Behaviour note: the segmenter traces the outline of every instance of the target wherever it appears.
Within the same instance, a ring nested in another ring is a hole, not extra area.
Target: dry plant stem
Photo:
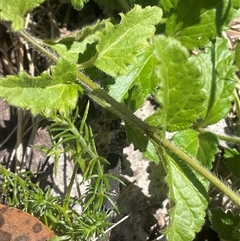
[[[131,213],[128,215],[127,215],[120,220],[109,228],[104,231],[105,234],[109,232],[114,228],[124,221],[128,218],[130,217]],[[96,238],[92,240],[95,241],[99,239],[99,238],[103,236],[101,235],[100,235]]]
[[[17,133],[16,150],[15,163],[14,172],[16,172],[20,171],[22,159],[23,159],[23,117],[23,111],[22,109],[18,109],[17,112],[18,118],[17,129]]]
[[[35,118],[33,118],[33,123],[34,121],[33,125],[31,125],[32,130],[31,131],[30,138],[29,138],[25,153],[24,152],[23,161],[26,165],[26,168],[28,163],[30,169],[31,158],[31,154],[33,151],[32,145],[33,145],[35,137],[36,137],[40,121],[40,117],[39,116]],[[27,132],[29,129],[24,132],[23,136],[25,136]]]
[[[82,86],[88,95],[90,97],[105,108],[116,114],[118,117],[122,118],[129,124],[135,128],[154,142],[156,147],[160,145],[170,152],[174,154],[198,172],[214,185],[218,189],[225,194],[240,207],[240,196],[236,193],[229,187],[222,182],[212,173],[203,167],[198,160],[194,159],[186,154],[186,153],[174,145],[169,141],[161,138],[157,133],[157,128],[149,125],[141,120],[137,117],[125,107],[110,96],[103,90],[81,72],[77,72],[78,83]],[[57,63],[58,59],[54,54],[48,51],[43,47],[41,45],[40,41],[35,40],[32,36],[25,32],[21,31],[22,36],[26,36],[26,40],[30,42],[34,47],[48,57],[54,62]],[[83,139],[79,141],[85,142]],[[90,155],[93,157],[94,155]]]
[[[32,118],[33,122],[33,124],[28,128],[31,128],[31,132],[30,137],[27,144],[25,154],[24,152],[23,161],[23,162],[26,168],[27,162],[30,164],[31,161],[29,159],[33,150],[32,147],[34,140],[38,130],[39,123],[41,119],[38,115],[36,118]],[[27,58],[28,61],[29,73],[32,76],[34,76],[34,67],[31,54],[30,55],[29,47],[28,43],[22,38],[22,43],[24,43],[25,49],[25,54]],[[25,27],[26,28],[27,28],[30,18],[30,14],[27,14],[26,18]],[[26,134],[30,129],[27,129],[23,134],[23,138]],[[29,118],[29,115],[28,116]],[[25,120],[26,122],[26,119]]]
[[[0,148],[8,141],[17,129],[17,124],[14,128],[9,134],[3,141],[4,142],[0,143]]]
[[[20,171],[23,158],[23,128],[24,122],[23,120],[24,116],[23,111],[22,109],[18,109],[17,112],[18,119],[17,128],[17,133],[16,150],[15,163],[14,168],[14,172],[16,172]],[[19,39],[18,62],[18,67],[19,71],[23,70],[24,69],[23,64],[23,54],[24,56],[23,43],[24,40],[21,36]]]

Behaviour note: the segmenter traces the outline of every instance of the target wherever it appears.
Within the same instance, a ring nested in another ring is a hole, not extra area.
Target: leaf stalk
[[[240,145],[240,138],[235,136],[222,135],[220,134],[212,133],[214,134],[220,139],[224,141],[226,141],[232,143],[239,143]],[[202,133],[207,132],[211,132],[207,130],[206,130],[203,128],[199,128],[201,127],[197,128],[197,132],[198,131]]]
[[[58,61],[58,57],[54,55],[50,50],[49,52],[49,48],[43,44],[43,42],[39,39],[34,37],[26,31],[25,30],[21,30],[20,32],[19,30],[20,35],[28,42],[38,51],[42,54],[46,56],[47,58],[51,60],[56,64]]]

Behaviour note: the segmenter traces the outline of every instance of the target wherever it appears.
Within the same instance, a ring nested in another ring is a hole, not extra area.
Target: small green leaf
[[[138,150],[137,149],[142,152],[143,156],[149,160],[155,162],[155,163],[159,163],[159,158],[155,147],[146,136],[142,135],[138,130],[131,126],[127,124],[125,125],[128,141],[134,144],[134,150]]]
[[[224,151],[224,157],[226,161],[226,164],[231,170],[236,177],[240,178],[240,154],[237,150],[228,148],[225,148]]]
[[[148,159],[148,160],[153,161],[157,164],[158,164],[160,160],[156,149],[155,147],[151,141],[148,141],[148,143],[146,149],[142,154],[144,155],[142,156]]]
[[[158,85],[158,79],[155,73],[154,67],[156,63],[156,59],[153,55],[153,49],[151,45],[150,47],[141,52],[137,56],[137,63],[129,66],[129,71],[130,71],[128,75],[122,75],[116,78],[114,85],[109,85],[109,90],[108,94],[112,96],[116,100],[123,103],[123,100],[128,98],[127,102],[131,101],[135,103],[132,106],[131,110],[134,111],[140,107],[148,96],[153,93]],[[130,90],[134,87],[134,88],[130,96],[129,94]]]
[[[88,2],[88,0],[71,0],[71,2],[73,6],[76,10],[81,10],[84,6],[84,4]]]
[[[14,31],[18,31],[24,28],[24,18],[23,18],[25,14],[41,4],[45,0],[1,0],[0,3],[0,20],[7,21],[11,21],[12,23],[12,28]]]
[[[209,210],[210,217],[212,224],[212,228],[219,234],[219,238],[229,241],[239,241],[240,233],[240,216],[238,215],[234,216],[231,211],[226,212],[228,213],[222,212],[224,211],[220,209],[216,210],[213,209]]]
[[[202,73],[202,76],[204,84],[203,90],[206,94],[205,104],[203,104],[204,110],[201,115],[202,120],[203,118],[202,126],[206,126],[217,122],[223,118],[225,118],[231,107],[231,103],[233,100],[233,93],[235,86],[235,82],[233,78],[235,69],[237,68],[233,65],[234,53],[226,47],[228,42],[226,40],[218,38],[206,47],[204,52],[199,54],[198,56],[193,59],[196,65]]]
[[[213,0],[209,1],[195,0],[184,1],[180,0],[175,0],[173,1],[167,0],[161,2],[163,9],[171,15],[167,18],[166,27],[166,34],[173,37],[178,39],[182,44],[188,48],[193,49],[200,46],[204,46],[211,39],[217,36],[221,36],[221,32],[224,26],[228,24],[232,17],[235,11],[232,7],[232,1],[228,0]]]
[[[164,0],[166,1],[161,1],[160,5],[161,5],[162,8],[165,13],[170,13],[171,8],[172,9],[176,9],[177,7],[178,0],[171,1],[169,0]]]
[[[100,39],[97,48],[98,54],[98,58],[95,63],[96,66],[103,71],[112,76],[115,77],[120,74],[127,75],[129,72],[127,65],[137,62],[136,55],[138,53],[149,46],[148,39],[154,34],[155,30],[154,26],[160,21],[162,16],[162,12],[160,8],[156,7],[147,7],[143,9],[140,6],[136,5],[132,10],[125,15],[121,14],[122,20],[118,25],[114,26],[113,24],[109,23],[105,31],[98,34]]]
[[[131,126],[127,124],[126,123],[126,127],[125,125],[128,141],[133,143],[134,144],[134,148],[135,150],[138,149],[142,152],[144,152],[146,149],[148,142],[149,141],[147,137],[143,136],[140,132]]]
[[[200,72],[191,59],[189,59],[189,54],[187,49],[180,44],[180,42],[172,38],[167,38],[163,36],[156,36],[153,40],[155,50],[154,54],[158,61],[155,67],[156,73],[159,79],[159,86],[156,94],[156,98],[161,105],[161,111],[155,114],[157,119],[161,120],[159,124],[166,125],[168,131],[174,131],[189,128],[197,119],[203,108],[202,104],[203,104],[206,97],[203,89],[203,83]]]
[[[198,133],[196,131],[189,129],[191,130],[186,130],[179,132],[173,137],[173,141],[175,145],[185,150],[187,153],[201,161],[202,164],[209,169],[213,168],[212,167],[212,162],[214,161],[216,153],[218,152],[218,147],[219,141],[217,137],[217,136],[210,132]]]
[[[33,115],[42,114],[46,115],[48,117],[52,116],[58,111],[64,115],[68,115],[73,108],[75,108],[76,103],[78,96],[78,92],[81,92],[82,90],[78,84],[75,84],[76,76],[76,68],[75,64],[71,64],[63,59],[59,61],[58,65],[51,68],[51,75],[46,71],[41,74],[41,76],[35,77],[30,76],[24,72],[20,72],[18,76],[9,76],[0,79],[0,96],[6,99],[9,104],[22,108],[30,109]]]
[[[53,40],[44,40],[45,44],[57,51],[58,54],[63,58],[67,60],[72,62],[76,62],[80,63],[83,62],[80,57],[80,54],[83,54],[87,49],[87,45],[90,45],[98,42],[98,37],[96,33],[99,31],[103,31],[103,30],[106,26],[107,20],[105,21],[99,21],[95,24],[91,26],[87,26],[84,28],[80,30],[75,31],[72,33],[59,39]]]

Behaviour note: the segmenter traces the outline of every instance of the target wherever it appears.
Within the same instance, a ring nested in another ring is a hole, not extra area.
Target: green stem
[[[240,138],[238,137],[223,135],[214,133],[219,139],[232,143],[240,143]],[[202,133],[207,132],[211,132],[207,130],[206,130],[203,128],[197,128],[197,132],[198,131]]]
[[[164,148],[174,154],[180,159],[182,160],[194,169],[209,181],[217,188],[223,193],[225,194],[240,207],[240,196],[232,190],[215,176],[209,171],[204,167],[202,166],[198,160],[194,159],[186,154],[186,153],[177,147],[169,141],[164,139],[162,139],[155,133],[152,134],[154,135],[150,138],[155,142],[161,144]]]
[[[120,103],[118,102],[109,95],[97,85],[89,79],[82,73],[78,71],[77,75],[79,82],[79,83],[85,90],[89,96],[99,104],[108,110],[112,112],[118,116],[123,119],[129,124],[133,126],[143,133],[144,134],[151,133],[156,130],[156,128],[149,125],[142,121],[124,106]]]
[[[129,11],[132,7],[127,1],[128,0],[118,0],[119,4],[122,6],[125,11]]]
[[[59,62],[58,61],[58,57],[54,55],[54,54],[48,47],[44,45],[42,41],[34,37],[24,30],[22,30],[18,33],[20,33],[24,39],[28,42],[38,51],[42,54],[46,56],[47,58],[51,60],[55,63]]]
[[[150,126],[138,118],[124,106],[118,102],[110,96],[103,90],[93,82],[89,79],[81,72],[77,72],[78,83],[84,88],[89,97],[93,99],[98,103],[115,114],[123,119],[129,124],[140,131],[150,139],[154,141],[158,145],[162,145],[166,149],[174,154],[193,168],[208,180],[217,188],[225,194],[240,207],[240,197],[226,185],[222,182],[215,176],[201,165],[200,162],[187,155],[187,154],[167,140],[161,139],[158,135],[156,131],[157,128]],[[54,62],[57,63],[58,59],[54,54],[48,51],[37,41],[30,35],[26,31],[21,31],[22,36],[35,47],[35,48],[48,57]],[[85,141],[80,138],[80,142],[82,142],[82,144],[86,144]],[[89,155],[94,156],[95,155],[90,150]]]
[[[240,88],[240,87],[239,83],[237,86],[236,84],[236,88],[238,88],[238,90],[236,89],[234,90],[234,94],[236,106],[236,113],[239,120],[240,118],[240,101],[239,97],[238,92]]]
[[[211,112],[212,114],[212,110],[214,103],[214,101],[216,93],[216,63],[215,48],[215,44],[216,40],[212,40],[211,54],[212,68],[212,76],[211,83],[210,96],[207,111],[206,116],[202,125],[203,126],[205,127],[207,124],[205,123],[208,123],[210,116]]]
[[[93,66],[94,62],[97,60],[98,56],[98,54],[95,54],[92,58],[84,62],[77,65],[77,67],[79,70],[88,68],[92,66]]]
[[[96,98],[103,100],[101,104],[106,108],[115,113],[120,117],[122,117],[125,121],[130,123],[133,126],[139,129],[146,135],[156,143],[160,144],[169,151],[173,153],[193,168],[213,184],[217,188],[225,194],[240,207],[240,196],[239,196],[209,171],[201,165],[199,161],[195,160],[180,149],[178,148],[169,141],[164,139],[161,139],[151,126],[150,126],[136,117],[136,116],[106,93],[105,91],[101,89],[94,83],[81,73],[79,71],[78,77],[82,82],[82,86],[87,86],[89,96],[96,100]]]

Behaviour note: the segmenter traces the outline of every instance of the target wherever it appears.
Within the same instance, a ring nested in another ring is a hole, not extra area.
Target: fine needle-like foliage
[[[23,30],[23,15],[41,2],[21,0],[15,2],[9,1],[0,3],[0,20],[11,21],[12,30],[17,31],[36,49],[46,55],[53,63],[49,72],[43,72],[40,76],[32,77],[23,72],[0,79],[0,95],[11,105],[30,110],[33,115],[41,114],[53,122],[52,129],[57,135],[52,139],[56,145],[63,144],[75,159],[84,174],[84,178],[95,182],[95,186],[90,187],[87,200],[83,209],[83,215],[70,229],[78,228],[78,234],[88,240],[96,234],[102,233],[106,225],[103,220],[108,215],[100,211],[108,186],[106,176],[101,165],[104,160],[98,156],[92,142],[91,130],[83,123],[79,132],[75,130],[73,114],[78,98],[81,99],[84,93],[104,108],[125,121],[128,140],[151,161],[162,162],[166,173],[165,180],[169,188],[169,197],[171,201],[170,223],[164,231],[169,241],[191,241],[204,224],[210,198],[208,191],[211,184],[227,196],[240,208],[240,196],[210,171],[213,166],[214,158],[218,151],[219,138],[240,143],[240,138],[220,136],[205,130],[208,125],[213,124],[226,117],[234,98],[234,91],[239,80],[235,74],[239,67],[239,43],[236,52],[229,49],[227,41],[222,36],[222,31],[227,28],[229,21],[239,15],[240,2],[236,0],[214,0],[210,1],[192,0],[161,1],[145,7],[135,4],[142,1],[118,1],[125,4],[120,5],[126,13],[121,13],[119,22],[114,22],[109,19],[99,21],[92,25],[55,40],[42,40],[34,38]],[[235,217],[232,213],[213,210],[209,212],[214,228],[222,238],[232,241],[239,240],[239,217]],[[161,106],[143,122],[133,114],[150,95]],[[225,154],[228,159],[227,165],[238,178],[240,174],[234,170],[239,155],[238,151],[228,150]],[[72,1],[73,6],[80,10],[86,1]],[[106,74],[100,85],[95,83],[96,78],[102,72]],[[166,131],[175,133],[171,141],[166,139]],[[111,1],[100,1],[105,5],[114,6]],[[86,162],[81,158],[87,153],[90,159]],[[71,198],[67,197],[63,208],[67,207]],[[43,53],[47,48],[51,48],[53,52]],[[63,217],[68,220],[70,225],[71,217]],[[10,8],[16,14],[9,14]],[[229,222],[223,220],[232,220],[232,227]],[[71,214],[57,214],[66,216]],[[64,227],[66,234],[68,227]],[[22,9],[19,13],[16,8]],[[143,1],[143,6],[148,5]]]

